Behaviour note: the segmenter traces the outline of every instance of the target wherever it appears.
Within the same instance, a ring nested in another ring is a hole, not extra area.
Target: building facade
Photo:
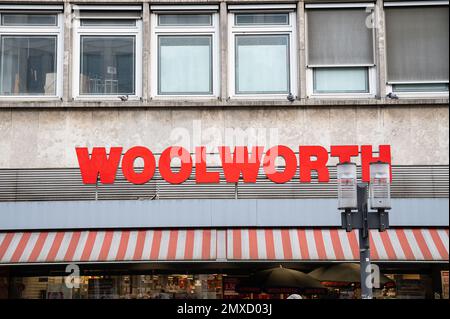
[[[0,298],[225,298],[250,297],[234,289],[241,279],[253,272],[281,264],[307,272],[330,263],[358,261],[357,234],[343,230],[337,204],[335,159],[329,160],[330,183],[319,183],[315,174],[311,183],[300,183],[298,168],[292,181],[279,185],[268,180],[261,167],[255,183],[227,183],[219,164],[218,146],[263,146],[286,145],[298,155],[299,145],[372,145],[374,160],[383,154],[378,146],[390,144],[392,171],[390,229],[384,232],[371,231],[372,260],[395,282],[395,289],[377,289],[377,297],[418,298],[448,298],[448,200],[449,180],[448,1],[373,1],[157,0],[1,1],[0,11]],[[138,145],[148,147],[158,159],[168,146],[182,146],[194,155],[197,146],[206,145],[208,166],[220,173],[220,184],[198,184],[193,172],[185,182],[176,185],[165,182],[157,168],[154,178],[143,185],[130,184],[119,169],[114,184],[83,184],[75,147],[123,147],[124,151]],[[66,275],[81,276],[81,287],[71,289],[65,283]],[[354,286],[341,288],[341,297],[355,296]],[[276,298],[268,295],[251,296],[255,298]]]

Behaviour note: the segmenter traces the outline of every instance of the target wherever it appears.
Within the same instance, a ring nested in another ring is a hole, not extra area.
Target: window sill
[[[156,96],[152,96],[151,101],[157,101],[155,102],[162,101],[166,102],[169,101],[186,101],[190,102],[195,101],[199,101],[203,102],[208,101],[216,101],[220,98],[218,96],[210,95],[160,95]]]
[[[8,109],[13,108],[27,109],[28,108],[72,108],[76,109],[85,108],[188,108],[211,107],[307,107],[360,106],[411,106],[418,105],[422,106],[429,105],[449,105],[449,100],[448,96],[444,98],[440,97],[406,98],[392,99],[384,98],[380,99],[372,98],[312,98],[297,100],[290,102],[286,99],[275,100],[263,99],[231,99],[227,100],[213,99],[194,100],[174,99],[141,101],[140,99],[127,101],[107,100],[103,99],[99,100],[85,99],[87,100],[62,101],[59,99],[26,100],[22,99],[6,99],[0,98],[0,108]]]
[[[418,93],[410,92],[392,92],[397,95],[399,99],[421,99],[426,98],[445,99],[449,99],[449,92],[445,92],[422,93],[416,92]]]
[[[344,99],[349,100],[372,99],[376,99],[376,95],[368,93],[344,94],[327,94],[323,93],[325,94],[313,94],[308,97],[310,99],[327,99],[340,100]]]
[[[101,101],[110,102],[117,102],[121,103],[125,102],[125,101],[121,101],[120,97],[122,96],[126,96],[127,95],[122,95],[118,94],[120,95],[114,95],[94,96],[78,96],[73,99],[74,104],[75,103],[80,102],[84,103],[85,102],[103,102]],[[127,100],[126,101],[133,101],[137,102],[141,101],[141,98],[137,96],[128,96]]]
[[[39,95],[37,96],[0,96],[0,105],[4,102],[12,102],[16,103],[27,102],[53,102],[53,101],[62,103],[62,98],[58,96],[45,96]]]
[[[285,93],[287,94],[251,94],[233,95],[228,98],[228,101],[288,101],[287,98],[289,94],[290,93]]]

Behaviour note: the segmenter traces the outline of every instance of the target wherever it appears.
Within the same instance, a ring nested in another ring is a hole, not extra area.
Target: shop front
[[[287,298],[290,294],[243,290],[239,287],[253,274],[262,270],[281,266],[307,273],[323,266],[357,262],[359,257],[357,233],[335,228],[240,228],[219,229],[200,228],[196,229],[161,229],[28,232],[9,232],[0,234],[0,294],[1,298],[50,299],[274,299]],[[444,228],[393,228],[381,233],[371,231],[371,256],[381,275],[390,280],[374,290],[374,298],[429,298],[448,298],[448,253],[449,231]],[[327,289],[326,293],[301,293],[302,298],[335,298],[350,299],[359,297],[359,282],[321,282]]]

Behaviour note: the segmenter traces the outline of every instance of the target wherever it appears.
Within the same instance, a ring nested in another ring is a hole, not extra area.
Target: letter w
[[[109,157],[107,156],[105,147],[93,147],[91,158],[89,155],[88,148],[84,147],[76,148],[77,157],[82,178],[84,184],[96,184],[99,175],[101,184],[110,184],[114,183],[122,152],[122,147],[111,147]]]
[[[261,159],[264,148],[259,146],[252,147],[252,153],[249,159],[248,148],[240,146],[236,147],[232,159],[229,147],[221,146],[219,150],[222,162],[222,165],[226,181],[229,183],[238,183],[241,173],[243,178],[244,183],[255,183],[256,181],[261,162]]]

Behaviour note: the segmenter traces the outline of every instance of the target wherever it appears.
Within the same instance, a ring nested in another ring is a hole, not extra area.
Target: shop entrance
[[[4,266],[0,267],[0,298],[21,299],[286,299],[290,294],[270,294],[262,292],[244,292],[239,290],[239,284],[246,281],[253,273],[280,265],[274,263],[121,263],[119,264],[80,264],[80,287],[67,288],[66,282],[65,265],[44,265]],[[374,298],[423,299],[448,298],[448,264],[414,263],[389,264],[379,264],[381,272],[396,284],[374,290]],[[324,283],[328,289],[327,295],[301,294],[301,298],[333,298],[348,299],[359,298],[359,288],[357,283]],[[294,269],[307,273],[329,263],[283,263],[283,267]]]

